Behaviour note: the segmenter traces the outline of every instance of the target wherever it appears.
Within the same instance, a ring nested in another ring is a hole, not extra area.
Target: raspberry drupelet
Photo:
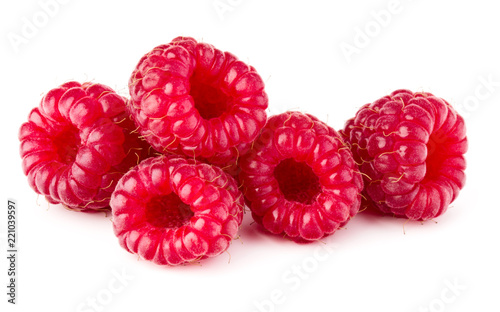
[[[298,242],[317,240],[334,232],[358,212],[360,206],[363,181],[350,152],[337,132],[313,116],[297,112],[288,112],[271,117],[249,152],[240,161],[241,172],[239,177],[243,185],[242,189],[255,220],[271,233],[284,234]]]
[[[464,185],[466,164],[464,156],[468,147],[464,120],[445,100],[426,92],[414,93],[408,90],[400,89],[371,103],[365,105],[357,112],[355,117],[347,121],[344,130],[340,132],[348,143],[364,177],[365,187],[364,194],[370,207],[374,207],[384,213],[414,220],[427,220],[443,214],[455,199]]]

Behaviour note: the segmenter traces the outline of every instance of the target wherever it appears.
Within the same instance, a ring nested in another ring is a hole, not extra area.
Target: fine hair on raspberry
[[[414,220],[427,220],[443,214],[451,203],[456,199],[465,182],[465,174],[466,162],[464,156],[468,148],[464,119],[458,114],[448,102],[427,92],[418,92],[414,93],[409,90],[400,89],[360,108],[355,117],[347,121],[344,129],[341,133],[349,144],[364,177],[365,187],[364,193],[369,207],[373,207],[384,213]]]
[[[189,37],[177,37],[167,44],[157,46],[141,58],[131,76],[129,83],[131,99],[129,103],[131,113],[143,137],[158,151],[162,153],[179,150],[189,157],[202,157],[218,164],[229,163],[244,152],[241,148],[246,148],[256,137],[267,120],[266,110],[268,105],[268,99],[264,89],[264,82],[254,68],[237,59],[232,53],[220,51],[210,44],[199,42]]]
[[[271,117],[249,152],[240,161],[241,172],[239,176],[242,183],[245,196],[255,220],[271,233],[285,235],[299,242],[317,240],[333,233],[340,227],[344,226],[359,210],[361,199],[360,194],[363,187],[362,179],[351,153],[335,130],[311,115],[298,112],[288,112]]]
[[[198,261],[205,258],[216,256],[225,251],[236,234],[243,217],[244,200],[235,180],[218,167],[177,156],[157,156],[143,161],[124,175],[117,184],[111,200],[113,228],[121,246],[128,251],[138,255],[142,258],[161,265],[176,265]]]
[[[147,157],[149,145],[144,141],[140,140],[137,134],[130,134],[134,129],[134,124],[126,110],[126,99],[116,93],[110,88],[101,84],[71,81],[51,90],[43,97],[39,106],[34,108],[29,114],[28,121],[22,124],[19,131],[20,149],[23,171],[27,175],[29,184],[37,193],[45,196],[49,203],[56,204],[60,203],[69,209],[79,211],[91,211],[109,208],[109,199],[119,178],[139,161]]]

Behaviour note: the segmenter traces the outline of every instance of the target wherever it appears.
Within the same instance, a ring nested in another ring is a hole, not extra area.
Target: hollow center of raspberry
[[[214,85],[205,83],[196,78],[196,73],[190,79],[191,90],[190,88],[190,95],[194,98],[195,107],[203,118],[208,120],[214,118],[220,117],[223,113],[228,111],[231,105],[229,103],[229,98],[227,95]]]
[[[307,164],[303,162],[297,162],[291,157],[280,162],[274,171],[274,175],[285,198],[290,201],[294,201],[306,204],[312,204],[315,200],[316,196],[320,193],[321,189],[318,178]]]
[[[445,144],[446,139],[445,135],[439,133],[435,133],[430,136],[429,141],[427,144],[426,172],[423,182],[429,181],[433,181],[437,180],[440,176],[440,170],[443,164],[447,157],[446,155]]]
[[[58,156],[60,161],[66,164],[70,164],[74,162],[78,151],[81,145],[81,141],[78,130],[75,128],[70,126],[65,128],[60,132],[53,138],[53,142],[56,148]]]
[[[189,205],[186,204],[173,192],[167,195],[156,196],[151,199],[146,205],[145,215],[146,221],[155,227],[166,228],[177,228],[186,224],[194,214],[191,210]]]

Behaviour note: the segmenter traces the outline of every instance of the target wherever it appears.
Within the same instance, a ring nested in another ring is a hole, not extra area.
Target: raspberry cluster
[[[157,46],[140,59],[129,80],[129,100],[102,84],[69,82],[49,91],[20,127],[19,136],[23,171],[34,191],[46,197],[49,203],[61,204],[71,210],[88,212],[111,209],[114,233],[125,250],[160,265],[178,265],[216,256],[226,251],[242,223],[245,204],[256,222],[269,232],[299,242],[311,242],[332,234],[358,213],[362,203],[383,213],[414,220],[426,220],[444,213],[464,186],[467,144],[464,121],[446,101],[429,93],[413,93],[408,90],[398,90],[372,103],[364,105],[339,133],[314,116],[299,112],[288,112],[267,118],[268,101],[263,81],[255,69],[241,61],[234,55],[188,37],[177,37],[167,44]]]

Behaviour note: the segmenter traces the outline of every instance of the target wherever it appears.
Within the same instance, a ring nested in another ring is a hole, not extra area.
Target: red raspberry
[[[139,140],[138,135],[130,134],[133,130],[134,124],[126,111],[125,99],[106,86],[99,84],[68,82],[48,92],[43,98],[39,106],[31,111],[27,122],[20,127],[19,136],[23,170],[31,187],[38,193],[44,195],[51,204],[61,203],[71,210],[86,211],[109,208],[109,199],[118,179],[149,152],[144,141]]]
[[[223,52],[206,43],[199,43],[188,37],[176,37],[171,43],[158,46],[141,58],[130,79],[129,86],[131,97],[130,110],[142,134],[155,149],[163,153],[179,148],[189,157],[200,157],[226,163],[228,154],[234,157],[243,153],[239,148],[254,140],[265,123],[267,118],[265,110],[268,105],[267,95],[264,91],[264,83],[254,68],[244,63],[228,52]]]
[[[124,175],[118,183],[111,199],[114,231],[119,240],[120,245],[128,251],[160,265],[176,265],[218,255],[227,249],[231,240],[235,237],[243,216],[243,199],[234,179],[217,167],[202,163],[198,163],[193,159],[176,157],[158,156],[144,161]]]
[[[398,90],[370,104],[366,104],[357,112],[356,117],[347,121],[345,128],[341,133],[350,144],[354,157],[365,177],[365,194],[371,205],[383,212],[414,220],[425,220],[441,215],[454,200],[464,185],[466,163],[463,155],[467,151],[468,145],[463,118],[444,100],[429,93],[413,93],[408,90]]]
[[[255,220],[270,232],[277,234],[283,233],[297,240],[316,240],[333,233],[336,229],[346,224],[348,220],[358,212],[360,205],[360,193],[363,187],[362,179],[353,160],[352,155],[337,132],[313,116],[295,112],[287,112],[270,118],[257,139],[252,150],[240,159],[241,170],[240,177],[243,184],[246,197]]]

